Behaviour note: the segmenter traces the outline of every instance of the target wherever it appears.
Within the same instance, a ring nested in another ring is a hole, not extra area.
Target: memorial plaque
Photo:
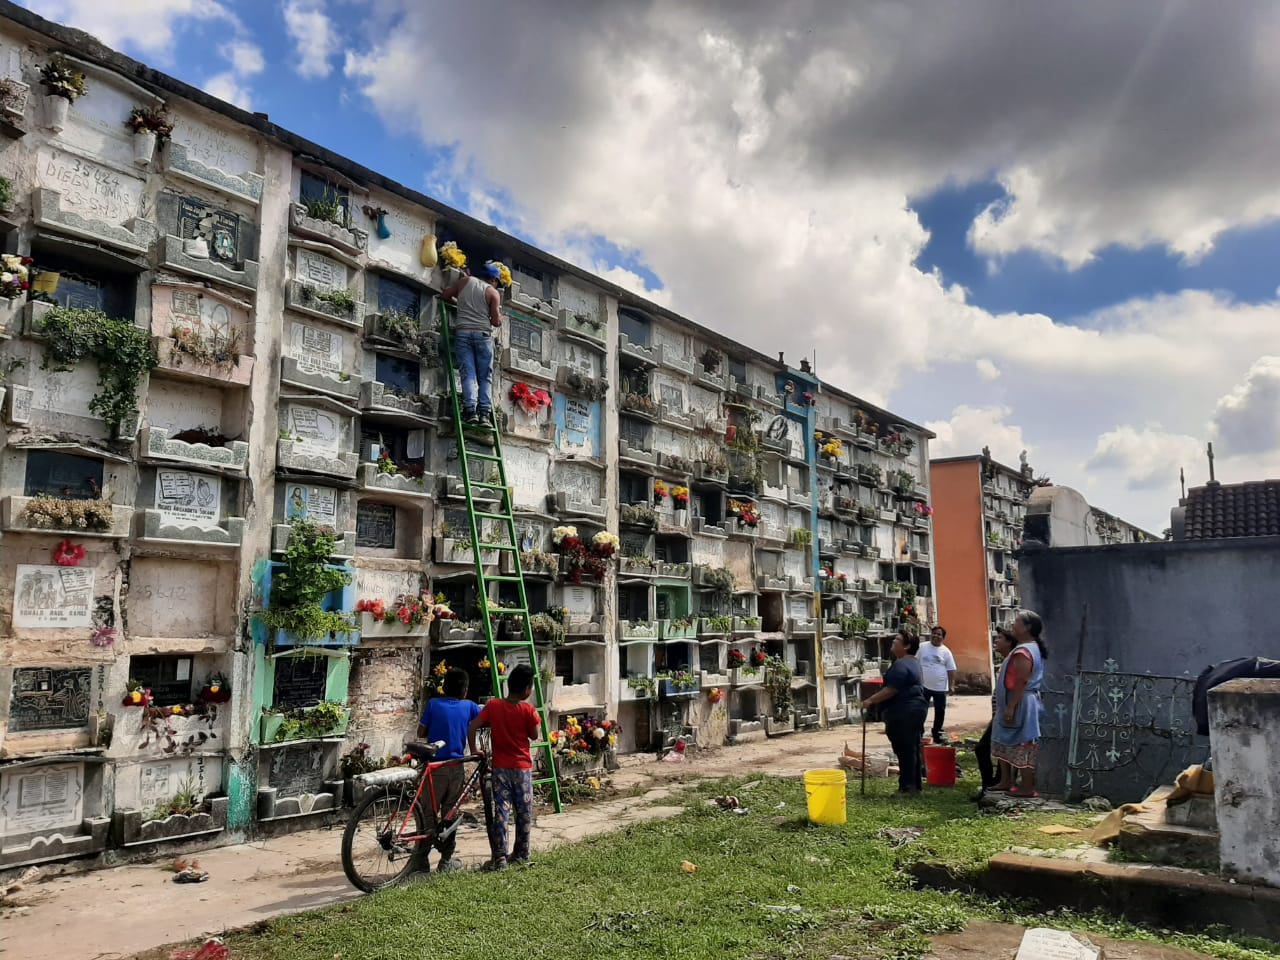
[[[256,148],[249,140],[236,137],[225,131],[204,126],[190,119],[179,116],[175,118],[175,128],[172,135],[173,141],[186,147],[188,157],[207,167],[235,176],[256,170],[257,164]]]
[[[577,586],[566,586],[563,591],[562,597],[565,608],[569,611],[570,617],[578,622],[589,621],[595,616],[595,591],[585,587]]]
[[[321,792],[327,773],[325,762],[326,748],[320,744],[299,743],[271,751],[271,760],[268,774],[269,784],[277,789],[277,798],[288,798]]]
[[[666,384],[660,384],[660,402],[669,410],[675,412],[683,412],[684,408],[684,397],[683,390],[678,386]]]
[[[337,529],[337,490],[332,488],[290,484],[286,498],[285,519],[306,518],[316,525]]]
[[[84,764],[70,763],[26,768],[0,775],[0,832],[9,837],[30,833],[81,827],[83,819]]]
[[[34,565],[18,564],[16,570],[13,623],[16,628],[69,628],[93,626],[92,603],[95,575],[92,569],[51,565]]]
[[[591,424],[591,405],[583,399],[572,397],[567,397],[565,403],[565,428],[568,432],[578,434],[585,434],[589,432]]]
[[[37,159],[37,179],[40,186],[60,193],[62,213],[71,212],[85,218],[120,226],[139,215],[144,184],[142,180],[122,176],[113,169],[73,155],[50,149],[40,149]]]
[[[312,707],[326,698],[329,658],[324,656],[291,656],[276,658],[272,705],[275,710],[285,710]]]
[[[571,342],[564,342],[562,346],[562,361],[563,365],[593,379],[600,376],[601,360],[598,352]]]
[[[306,372],[341,373],[344,338],[339,334],[294,321],[290,330],[290,355],[297,361],[299,369]]]
[[[304,248],[296,248],[297,279],[313,287],[328,291],[347,288],[347,268],[342,263]]]
[[[24,731],[78,729],[88,725],[90,699],[91,671],[89,667],[62,668],[52,667],[15,668],[13,672],[13,692],[10,708],[9,731],[14,732]]]
[[[217,208],[199,199],[185,196],[177,199],[177,221],[178,235],[183,239],[203,238],[207,241],[209,257],[214,260],[234,264],[240,261],[240,218],[234,213]]]
[[[357,505],[356,546],[361,547],[387,549],[394,549],[396,541],[396,510],[394,506],[380,503],[362,501]]]
[[[548,474],[549,456],[545,453],[524,447],[510,446],[504,450],[506,461],[508,483],[513,487],[515,503],[520,506],[535,507],[543,507],[548,489]]]
[[[526,359],[541,359],[543,351],[543,330],[541,325],[535,322],[512,317],[508,321],[510,347]]]
[[[694,564],[719,567],[724,565],[724,543],[722,539],[707,537],[698,537],[693,541],[692,560]]]
[[[216,526],[220,518],[221,492],[220,478],[186,471],[162,470],[157,471],[154,506],[170,519],[208,526]]]
[[[788,577],[795,577],[797,584],[810,575],[813,571],[804,555],[797,550],[787,550],[782,567]]]
[[[290,435],[297,442],[319,453],[334,456],[338,453],[341,433],[339,420],[336,414],[318,408],[295,405],[291,405],[288,409]]]
[[[788,597],[788,617],[796,619],[806,619],[812,616],[813,608],[813,604],[811,599],[802,595]]]
[[[603,479],[600,472],[584,465],[569,463],[561,463],[556,465],[554,472],[554,489],[566,493],[571,501],[586,503],[601,500]]]
[[[753,551],[749,543],[730,541],[724,544],[724,566],[732,572],[738,585],[742,586],[754,583],[752,568]]]

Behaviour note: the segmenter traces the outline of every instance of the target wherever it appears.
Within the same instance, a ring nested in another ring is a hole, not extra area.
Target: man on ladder
[[[485,280],[473,276],[464,267],[463,276],[443,291],[443,298],[457,303],[456,317],[453,322],[453,340],[454,356],[461,382],[464,424],[490,424],[492,409],[493,330],[502,326],[500,287],[511,286],[511,275],[505,264],[487,260],[483,269]]]

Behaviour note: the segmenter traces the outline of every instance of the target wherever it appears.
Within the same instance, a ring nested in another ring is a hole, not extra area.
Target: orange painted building
[[[957,660],[957,684],[970,690],[990,690],[992,667],[992,641],[996,626],[1010,622],[1018,608],[1017,568],[1011,552],[1020,544],[1027,497],[1032,487],[1029,467],[1018,470],[998,464],[985,455],[936,459],[930,462],[936,598],[939,623],[948,631],[946,643]]]

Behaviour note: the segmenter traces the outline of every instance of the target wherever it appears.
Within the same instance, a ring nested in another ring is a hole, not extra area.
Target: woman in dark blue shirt
[[[915,656],[919,649],[919,638],[909,628],[902,628],[895,636],[892,648],[895,661],[885,674],[883,689],[862,702],[863,709],[882,703],[887,735],[899,764],[899,793],[919,793],[923,787],[921,742],[928,708],[928,700],[922,681],[921,665]]]

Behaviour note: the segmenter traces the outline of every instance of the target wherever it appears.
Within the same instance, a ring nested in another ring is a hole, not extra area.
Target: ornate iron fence
[[[1100,795],[1113,799],[1140,800],[1154,787],[1171,782],[1188,765],[1205,760],[1208,754],[1207,738],[1196,738],[1191,709],[1195,678],[1123,673],[1118,662],[1108,659],[1102,671],[1082,671],[1067,679],[1068,690],[1046,692],[1046,737],[1066,735],[1065,794],[1069,797]]]

